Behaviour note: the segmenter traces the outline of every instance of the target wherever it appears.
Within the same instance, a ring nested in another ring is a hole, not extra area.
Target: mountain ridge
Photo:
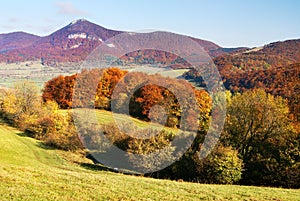
[[[105,28],[101,26],[83,19],[79,19],[72,22],[47,36],[40,37],[31,41],[31,43],[26,42],[24,45],[9,49],[5,46],[1,47],[3,49],[0,55],[0,62],[4,62],[8,63],[32,60],[40,60],[47,65],[58,65],[55,63],[64,62],[79,62],[84,60],[88,54],[98,46],[108,39],[114,36],[125,32]],[[220,51],[222,47],[210,41],[200,39],[188,36],[202,46],[208,53]],[[12,37],[11,42],[15,41]],[[20,40],[19,44],[23,44]]]

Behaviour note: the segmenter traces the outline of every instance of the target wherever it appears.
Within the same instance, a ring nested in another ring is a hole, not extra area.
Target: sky
[[[24,1],[10,0],[0,0],[1,8],[0,33],[7,33],[17,31],[23,31],[42,36],[48,35],[57,30],[65,26],[74,20],[83,18],[106,28],[125,31],[137,31],[149,29],[174,32],[211,41],[223,47],[257,47],[272,42],[300,38],[300,1],[296,0],[216,0],[126,0],[71,0],[67,1],[51,0],[28,0]]]

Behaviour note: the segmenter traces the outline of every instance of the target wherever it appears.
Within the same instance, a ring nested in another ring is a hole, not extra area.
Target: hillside
[[[274,67],[286,66],[290,64],[299,63],[300,61],[300,39],[293,40],[288,40],[280,42],[276,42],[264,45],[263,47],[254,48],[243,51],[239,51],[234,54],[229,54],[220,56],[214,59],[214,62],[221,72],[234,73],[241,71],[248,71],[260,69],[266,69]]]
[[[296,190],[269,188],[238,186],[206,185],[200,184],[153,179],[120,174],[104,171],[98,165],[97,168],[86,161],[81,161],[81,163],[68,162],[65,158],[79,161],[80,156],[66,152],[59,152],[46,147],[40,142],[22,135],[22,133],[2,123],[0,125],[0,153],[1,157],[0,170],[0,200],[286,200],[288,201],[299,200],[300,191]]]
[[[288,99],[291,112],[299,122],[299,80],[300,76],[299,72],[300,68],[300,39],[296,40],[287,40],[287,41],[271,43],[264,46],[250,49],[240,49],[228,54],[224,54],[213,59],[214,62],[219,71],[226,89],[235,92],[241,92],[255,88],[262,88],[268,93]],[[199,86],[205,86],[201,77],[196,70],[193,69],[183,76],[187,79],[197,81]]]
[[[0,34],[0,53],[8,51],[15,49],[23,48],[31,45],[36,41],[40,39],[40,37],[32,34],[30,34],[23,32],[15,32],[11,33],[5,34]]]
[[[125,32],[121,31],[107,29],[96,24],[83,19],[79,19],[72,22],[66,26],[45,37],[32,36],[23,32],[21,37],[11,37],[15,35],[14,33],[0,36],[0,45],[2,52],[0,52],[0,62],[4,62],[8,63],[30,61],[37,60],[44,64],[52,66],[59,66],[61,62],[79,62],[84,60],[87,56],[90,53],[97,47],[108,39]],[[167,63],[173,62],[178,58],[160,51],[152,51],[142,50],[138,53],[135,52],[127,56],[141,59],[140,55],[147,59],[152,57],[156,62]],[[203,47],[211,56],[216,56],[224,53],[223,48],[212,42],[190,37],[193,40]],[[16,44],[24,44],[22,45],[14,45]],[[157,41],[158,43],[162,41]]]
[[[300,118],[300,107],[299,100],[300,92],[299,94],[300,72],[300,63],[296,63],[280,67],[275,67],[267,69],[262,69],[254,70],[247,72],[242,72],[235,75],[225,74],[223,76],[224,80],[224,84],[226,88],[236,92],[240,92],[255,88],[264,88],[266,92],[286,98],[289,102],[291,112],[299,122]]]

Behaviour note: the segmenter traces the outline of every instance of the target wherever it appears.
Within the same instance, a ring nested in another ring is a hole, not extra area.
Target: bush
[[[44,140],[45,144],[59,149],[71,151],[79,149],[83,149],[83,146],[81,141],[77,133],[77,131],[73,122],[71,115],[68,113],[65,115],[58,113],[55,114],[49,117],[43,117],[42,121],[40,121],[40,126],[43,127],[43,133],[42,140]]]
[[[175,149],[174,147],[170,147],[170,142],[174,137],[173,133],[164,130],[148,129],[138,130],[136,126],[131,123],[127,123],[125,122],[120,125],[116,125],[112,123],[101,126],[98,130],[97,127],[92,128],[87,128],[83,126],[79,126],[81,131],[79,132],[82,134],[81,138],[92,152],[96,153],[105,152],[106,150],[111,148],[105,141],[100,133],[102,131],[106,138],[109,139],[109,143],[113,145],[126,152],[127,152],[126,156],[129,161],[133,167],[142,172],[157,168],[164,164],[174,161],[174,156],[172,155]],[[123,127],[121,131],[119,127]],[[162,148],[165,151],[161,151]]]
[[[72,129],[67,131],[66,130],[57,132],[49,133],[45,137],[44,141],[46,145],[59,149],[65,150],[68,151],[74,151],[79,149],[83,149],[82,143],[81,142],[77,135],[77,133]],[[71,128],[69,127],[68,127],[69,129]]]
[[[145,172],[158,169],[167,165],[171,163],[175,160],[174,151],[175,151],[175,147],[170,146],[170,142],[173,138],[173,134],[164,130],[159,131],[154,129],[146,129],[140,132],[145,133],[152,137],[145,139],[135,139],[131,138],[128,143],[128,149],[130,162],[132,163],[134,167],[140,170]]]
[[[230,147],[225,147],[219,146],[213,150],[211,154],[204,159],[198,162],[196,170],[198,174],[197,180],[204,183],[230,184],[237,183],[241,179],[242,173],[242,168],[243,164],[241,158],[240,160],[238,156],[238,152]]]

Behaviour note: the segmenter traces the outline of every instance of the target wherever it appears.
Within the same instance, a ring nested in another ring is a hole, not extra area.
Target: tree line
[[[97,109],[111,110],[111,105],[122,113],[122,108],[129,107],[129,112],[131,116],[147,121],[151,119],[155,121],[159,121],[159,116],[154,116],[155,112],[150,112],[152,106],[159,105],[167,111],[167,122],[166,126],[173,127],[179,127],[182,109],[177,98],[173,92],[178,91],[191,90],[195,97],[202,120],[208,121],[211,108],[211,99],[208,93],[204,90],[198,90],[186,81],[167,78],[160,75],[149,75],[139,72],[134,72],[129,74],[125,71],[117,68],[111,68],[107,69],[101,69],[85,70],[78,74],[70,76],[59,76],[47,82],[44,87],[42,97],[44,102],[51,101],[55,101],[61,109],[68,109],[74,107],[87,107],[91,106]],[[74,86],[76,79],[81,85],[79,89],[73,93]],[[112,98],[115,88],[118,83],[118,88],[116,92],[117,97]],[[192,104],[191,100],[187,99],[185,105]],[[96,84],[91,84],[91,80],[95,80]],[[193,112],[191,109],[187,112]],[[74,93],[77,97],[73,97]]]

